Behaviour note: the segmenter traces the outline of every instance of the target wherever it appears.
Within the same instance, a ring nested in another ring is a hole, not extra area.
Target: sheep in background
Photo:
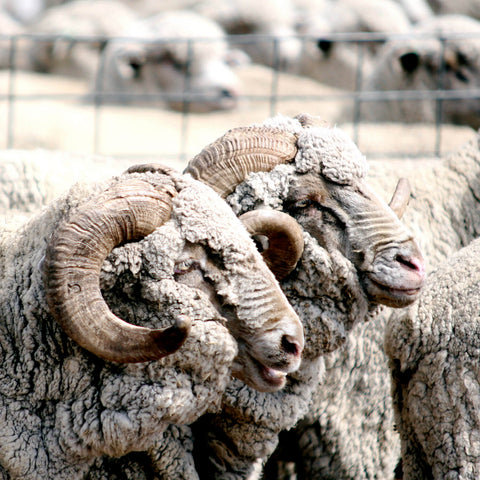
[[[357,88],[357,78],[361,70],[363,76],[369,74],[374,56],[382,41],[360,42],[354,42],[348,41],[348,37],[342,40],[341,35],[345,33],[364,32],[391,34],[408,32],[411,27],[411,22],[401,7],[393,0],[364,0],[360,2],[353,0],[342,0],[334,1],[324,0],[319,4],[315,3],[309,8],[304,7],[299,10],[297,31],[304,37],[302,51],[299,60],[298,73],[315,79],[323,83],[344,89],[353,90]]]
[[[402,446],[402,479],[407,480],[421,480],[428,478],[433,480],[474,479],[480,477],[480,411],[479,354],[480,350],[479,319],[479,297],[480,271],[478,263],[480,256],[480,240],[475,240],[471,244],[454,254],[431,274],[418,301],[407,313],[389,322],[386,333],[385,345],[391,368],[393,384],[393,401],[396,423]]]
[[[253,62],[264,65],[283,71],[296,73],[298,69],[298,60],[301,50],[301,43],[297,36],[295,28],[296,13],[294,3],[290,0],[265,0],[260,3],[254,0],[238,0],[234,2],[225,2],[221,0],[201,0],[194,7],[197,12],[219,23],[228,34],[232,36],[228,39],[233,47],[245,51]]]
[[[361,119],[373,121],[422,122],[435,122],[438,118],[443,122],[469,125],[475,129],[480,126],[480,99],[464,95],[479,88],[480,82],[478,74],[480,67],[480,22],[466,16],[454,15],[447,15],[431,18],[416,25],[412,32],[412,37],[407,39],[390,40],[378,54],[373,68],[365,82],[365,90],[374,91],[399,90],[402,94],[402,100],[375,100],[362,103],[360,111]],[[438,89],[450,92],[458,89],[460,96],[451,100],[446,99],[438,103],[432,96]],[[404,90],[412,90],[419,93],[409,100]]]
[[[291,432],[285,432],[280,438],[280,446],[267,468],[275,471],[277,460],[296,463],[297,479],[322,478],[341,478],[347,480],[378,478],[393,478],[393,471],[400,457],[400,439],[395,430],[391,396],[390,371],[384,349],[384,332],[393,310],[385,309],[373,315],[367,324],[358,326],[348,338],[345,346],[325,357],[326,371],[324,382],[317,390],[310,412]],[[397,162],[371,161],[368,180],[375,190],[385,197],[393,187],[399,174],[408,178],[413,190],[409,206],[401,220],[413,232],[426,258],[429,272],[448,257],[480,235],[480,152],[477,138],[469,142],[456,152],[441,161],[435,160],[423,161],[403,159]],[[266,480],[273,480],[275,476],[265,475]]]
[[[44,0],[0,0],[0,8],[6,11],[13,18],[22,25],[28,24],[36,19],[46,7]]]
[[[449,2],[445,0],[427,0],[430,6],[434,13],[438,15],[449,14],[460,14],[469,16],[480,20],[480,2],[477,0],[458,0],[454,2]]]
[[[132,162],[128,159],[121,159],[102,156],[76,154],[57,151],[39,150],[18,150],[12,149],[0,151],[0,218],[16,213],[28,216],[38,212],[46,205],[65,192],[67,188],[79,181],[106,180],[117,172],[119,168],[127,168]]]
[[[434,15],[434,13],[430,5],[428,0],[396,0],[402,7],[405,11],[411,22],[414,24],[424,20]]]
[[[22,55],[28,58],[26,68],[43,73],[52,73],[90,80],[94,79],[98,70],[100,53],[108,37],[119,35],[131,23],[138,18],[135,11],[117,0],[77,0],[46,9],[36,20],[29,25],[27,31],[35,36],[24,45]]]
[[[262,395],[234,382],[226,389],[221,413],[210,418],[204,416],[194,425],[197,467],[204,478],[247,478],[274,451],[279,432],[292,428],[297,421],[310,413],[312,396],[323,388],[319,372],[322,367],[324,354],[340,348],[346,340],[349,332],[381,304],[399,307],[414,301],[423,281],[423,261],[415,242],[386,204],[380,201],[365,183],[366,161],[351,140],[340,130],[316,125],[314,120],[305,115],[294,119],[279,116],[248,128],[233,130],[207,148],[188,164],[186,171],[217,189],[227,200],[238,215],[255,209],[271,208],[284,211],[294,217],[303,226],[305,246],[304,253],[296,269],[281,281],[281,286],[304,323],[306,342],[301,368],[289,377],[289,382],[281,394]],[[286,141],[296,145],[297,151],[286,155],[282,153]],[[236,165],[235,171],[227,167],[230,163]]]
[[[0,337],[2,365],[0,384],[0,473],[3,479],[82,478],[103,455],[117,457],[139,449],[162,461],[167,454],[181,452],[184,469],[192,471],[186,446],[173,437],[161,436],[168,424],[189,424],[205,412],[218,410],[222,393],[232,374],[263,391],[274,391],[284,386],[286,374],[298,368],[303,344],[302,326],[242,225],[227,206],[209,188],[166,168],[148,165],[131,168],[124,175],[96,184],[78,184],[16,231],[4,231],[0,237],[1,309]]]
[[[16,18],[12,14],[7,5],[6,5],[0,0],[0,26],[2,35],[12,35],[20,33],[23,31],[22,23]]]
[[[229,50],[224,30],[216,23],[198,14],[186,11],[171,11],[151,16],[134,23],[122,33],[121,38],[109,41],[102,54],[102,67],[95,86],[95,94],[99,95],[103,102],[157,104],[163,99],[173,110],[196,112],[206,112],[214,110],[228,110],[237,107],[239,92],[238,78],[229,64],[235,58],[235,53]]]

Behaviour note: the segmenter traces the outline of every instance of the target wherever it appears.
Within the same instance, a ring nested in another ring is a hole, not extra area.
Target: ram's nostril
[[[221,97],[224,98],[236,98],[237,96],[236,92],[232,90],[228,89],[224,88],[226,89],[221,89],[220,94]]]
[[[395,260],[406,267],[411,269],[415,269],[415,265],[413,264],[407,259],[401,255],[396,255]]]
[[[425,272],[424,271],[424,264],[423,259],[409,256],[410,257],[408,257],[398,254],[395,258],[396,261],[405,267],[412,270],[421,273]]]
[[[321,51],[327,55],[329,54],[332,48],[333,44],[333,42],[329,40],[322,39],[318,39],[317,42],[317,46]]]
[[[302,349],[297,340],[288,335],[284,335],[281,341],[281,345],[284,351],[295,356],[299,356],[301,352]]]

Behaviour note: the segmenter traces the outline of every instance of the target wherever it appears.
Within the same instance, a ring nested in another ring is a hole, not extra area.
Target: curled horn
[[[170,217],[172,198],[177,192],[169,185],[154,186],[146,182],[132,179],[112,187],[78,209],[69,220],[58,228],[47,247],[44,266],[45,287],[47,303],[53,316],[67,334],[77,343],[95,355],[109,361],[128,363],[140,362],[159,359],[176,351],[183,343],[189,333],[190,325],[188,319],[181,319],[174,325],[165,329],[152,329],[129,324],[112,313],[102,296],[99,284],[100,271],[104,260],[114,247],[122,243],[141,239],[152,232]]]
[[[251,172],[269,171],[279,164],[292,162],[297,152],[296,135],[280,129],[274,129],[263,126],[255,126],[253,127],[243,127],[232,129],[204,149],[190,161],[183,173],[189,173],[196,179],[206,183],[224,198],[233,191],[238,184],[244,181]]]
[[[265,209],[260,209],[247,212],[239,217],[251,236],[262,235],[268,237],[268,247],[261,252],[266,264],[274,274],[278,281],[287,276],[296,266],[303,252],[304,244],[302,228],[290,215],[278,211]]]
[[[396,188],[392,197],[389,204],[390,208],[392,209],[399,219],[401,219],[406,209],[410,199],[411,190],[409,180],[403,177],[398,180]]]

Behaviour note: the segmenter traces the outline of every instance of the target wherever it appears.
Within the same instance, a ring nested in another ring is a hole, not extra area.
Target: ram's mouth
[[[281,389],[285,386],[288,372],[283,369],[274,368],[266,365],[259,361],[248,353],[242,356],[243,358],[238,363],[239,357],[232,372],[233,376],[239,379],[251,387],[261,392],[275,392]]]
[[[257,365],[259,375],[267,385],[269,385],[275,390],[281,389],[285,385],[286,381],[287,372],[268,367],[253,359],[253,360]]]
[[[364,279],[365,289],[371,299],[378,303],[392,307],[401,308],[405,307],[413,303],[418,297],[424,282],[420,282],[416,285],[410,286],[406,288],[396,287],[385,284],[374,279],[371,276]]]
[[[282,388],[285,384],[287,376],[287,372],[283,372],[279,370],[262,365],[261,374],[262,378],[268,383],[273,386],[280,388]]]

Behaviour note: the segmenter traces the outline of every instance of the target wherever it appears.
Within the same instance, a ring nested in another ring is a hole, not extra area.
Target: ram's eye
[[[306,198],[296,202],[294,205],[295,208],[299,208],[301,209],[306,208],[312,206],[313,202],[313,201],[307,198]]]
[[[185,260],[176,264],[175,267],[174,271],[175,275],[182,275],[190,272],[194,270],[199,268],[200,266],[198,262],[194,260]]]

